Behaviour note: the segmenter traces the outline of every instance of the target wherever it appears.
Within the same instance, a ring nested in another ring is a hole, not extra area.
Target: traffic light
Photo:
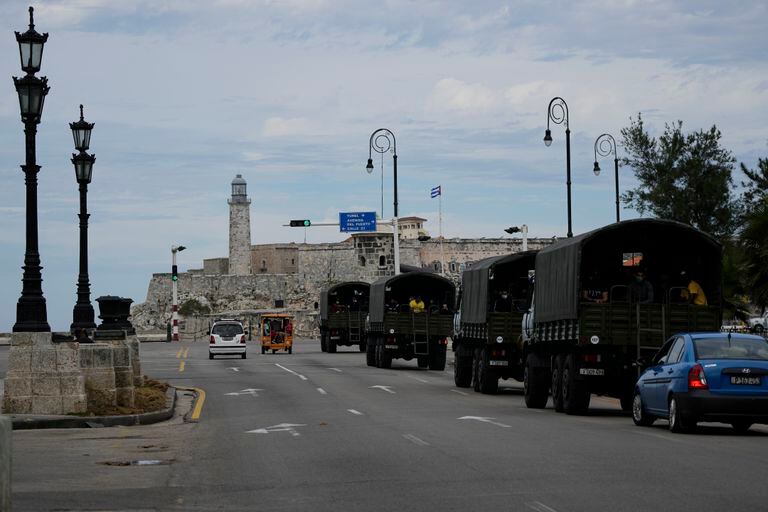
[[[307,227],[311,226],[311,221],[307,219],[303,219],[305,220],[291,220],[290,223],[290,227]]]
[[[172,281],[178,281],[178,269],[177,265],[173,265],[172,268]]]

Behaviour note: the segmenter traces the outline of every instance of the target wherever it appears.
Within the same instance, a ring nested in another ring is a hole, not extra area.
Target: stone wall
[[[254,245],[251,249],[251,268],[253,274],[262,273],[289,274],[296,273],[298,269],[299,247],[297,244],[267,244],[265,245]]]
[[[208,275],[224,275],[229,273],[229,258],[213,258],[209,259],[203,259],[203,274]]]

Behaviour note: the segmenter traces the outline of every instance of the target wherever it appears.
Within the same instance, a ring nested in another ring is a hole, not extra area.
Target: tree
[[[768,306],[768,266],[766,262],[768,258],[768,197],[763,197],[761,201],[755,204],[744,217],[744,227],[741,234],[740,244],[743,249],[743,267],[746,284],[751,293],[753,302],[762,309]]]
[[[753,170],[749,169],[742,162],[741,170],[748,178],[747,182],[742,181],[741,184],[745,189],[743,197],[748,206],[752,207],[756,206],[768,196],[768,158],[764,159],[762,158],[758,160],[757,169]]]
[[[649,213],[657,217],[674,220],[689,224],[720,239],[732,234],[739,216],[739,207],[732,192],[733,184],[732,174],[736,160],[731,153],[720,145],[721,133],[714,124],[709,130],[683,134],[682,121],[665,125],[664,133],[657,138],[652,137],[646,130],[640,113],[636,119],[630,119],[630,126],[620,130],[627,155],[622,160],[623,164],[632,168],[639,182],[638,187],[624,194],[623,199],[625,203],[635,208],[642,214]]]
[[[196,299],[190,299],[181,304],[179,309],[179,313],[183,316],[187,317],[192,316],[198,316],[205,315],[210,313],[210,307],[202,303]]]

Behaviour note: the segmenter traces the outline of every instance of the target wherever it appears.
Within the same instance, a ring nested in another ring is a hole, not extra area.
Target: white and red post
[[[177,266],[177,252],[185,250],[185,246],[177,246],[173,245],[171,249],[172,253],[172,341],[180,341],[179,331],[178,308],[178,300],[177,281],[178,277]]]

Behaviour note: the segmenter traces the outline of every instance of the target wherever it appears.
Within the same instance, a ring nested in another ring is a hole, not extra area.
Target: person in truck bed
[[[629,288],[631,301],[641,303],[652,303],[654,299],[654,295],[653,286],[646,279],[645,272],[641,269],[637,269],[634,274],[634,279]]]

